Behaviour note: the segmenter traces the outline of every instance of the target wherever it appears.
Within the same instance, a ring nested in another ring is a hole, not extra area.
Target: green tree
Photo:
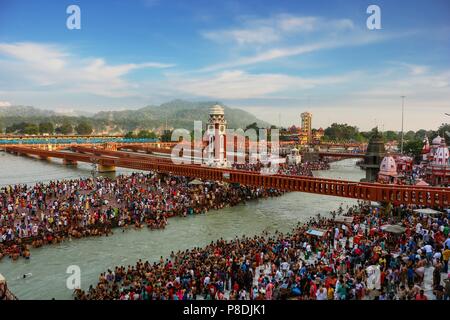
[[[404,140],[409,141],[417,140],[415,138],[415,132],[411,130],[407,132],[404,135]]]
[[[16,123],[6,128],[6,133],[29,134],[38,134],[38,126],[34,124],[25,122],[19,122],[21,123]]]
[[[396,141],[398,138],[398,133],[394,131],[389,130],[383,133],[383,135],[384,139],[387,141]]]
[[[142,139],[153,139],[157,138],[156,134],[153,132],[146,130],[142,130],[137,134],[137,138]]]
[[[332,141],[347,141],[352,140],[361,139],[362,136],[358,137],[359,131],[357,127],[355,126],[351,126],[347,124],[343,124],[333,123],[331,126],[325,129],[325,135],[327,140]]]
[[[416,131],[415,135],[415,139],[418,140],[423,140],[426,135],[427,135],[427,131],[423,129],[419,129],[421,130]]]
[[[423,146],[423,142],[420,140],[408,140],[404,145],[404,152],[409,155],[415,157],[420,156]]]
[[[55,131],[60,134],[67,135],[72,134],[73,132],[73,127],[69,120],[65,119],[62,123],[61,126],[57,127]]]
[[[438,132],[447,139],[448,137],[447,132],[449,132],[450,134],[450,124],[446,123],[444,124],[443,124],[438,128]]]
[[[53,123],[49,122],[41,122],[39,125],[39,133],[42,134],[53,134],[54,132],[54,127]]]
[[[124,137],[124,138],[128,139],[132,139],[136,137],[132,131],[130,131],[126,133]]]
[[[75,127],[75,131],[80,135],[88,135],[92,133],[93,132],[93,128],[91,124],[88,122],[84,120],[83,120]]]
[[[23,130],[23,134],[34,135],[40,134],[39,133],[39,127],[35,124],[28,124]]]

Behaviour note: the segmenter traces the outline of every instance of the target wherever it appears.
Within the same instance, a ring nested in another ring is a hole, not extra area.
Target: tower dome
[[[212,115],[224,115],[224,108],[221,106],[217,104],[213,106],[210,109],[209,114]]]
[[[446,141],[439,135],[432,140],[432,145],[437,146],[441,145],[442,141],[442,140]]]
[[[382,161],[380,167],[380,174],[387,175],[397,175],[397,165],[393,157],[391,156],[385,156]]]
[[[217,104],[209,108],[209,119],[207,127],[207,132],[209,143],[207,148],[208,160],[209,165],[214,166],[228,166],[227,162],[226,143],[226,130],[227,122],[224,115],[224,108]]]

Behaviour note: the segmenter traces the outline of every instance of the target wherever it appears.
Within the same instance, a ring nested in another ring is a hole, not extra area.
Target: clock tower
[[[226,130],[227,122],[224,116],[224,108],[217,104],[210,108],[208,125],[207,126],[207,134],[209,143],[207,149],[207,164],[211,166],[222,167],[227,166],[226,147]]]

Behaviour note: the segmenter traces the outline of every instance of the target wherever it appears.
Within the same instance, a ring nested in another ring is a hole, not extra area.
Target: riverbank
[[[287,232],[300,221],[304,221],[318,214],[334,210],[341,204],[345,207],[357,202],[353,200],[310,194],[292,192],[276,198],[256,200],[230,208],[225,208],[218,211],[211,211],[206,214],[172,218],[165,229],[150,231],[146,228],[137,230],[130,228],[122,232],[117,232],[107,237],[91,237],[79,239],[75,241],[65,241],[60,244],[34,249],[30,260],[22,259],[15,261],[7,259],[0,263],[0,270],[7,277],[10,288],[20,299],[71,299],[73,291],[66,288],[67,266],[76,265],[81,268],[81,287],[85,290],[98,281],[98,275],[105,270],[124,263],[133,263],[139,259],[154,261],[175,251],[205,246],[219,238],[230,240],[244,235],[251,236],[266,231],[272,233],[276,230]],[[313,172],[315,176],[327,178],[340,178],[348,180],[357,181],[363,177],[364,172],[355,167],[353,159],[331,164],[330,170]],[[46,179],[46,174],[37,175],[41,168],[33,165],[27,170],[36,170],[31,173],[41,181]],[[53,164],[46,169],[64,170],[63,165]],[[30,165],[29,158],[15,158],[17,162]],[[72,169],[66,172],[71,175]],[[30,275],[23,279],[24,274]],[[56,172],[50,175],[55,177]]]
[[[196,300],[198,296],[211,300],[283,300],[291,298],[302,300],[412,300],[443,299],[450,296],[450,272],[447,277],[450,252],[450,242],[448,214],[444,213],[433,218],[414,214],[412,208],[399,208],[398,216],[385,215],[377,208],[360,202],[357,206],[349,208],[343,217],[318,217],[298,226],[289,233],[262,234],[252,237],[239,238],[229,241],[219,239],[204,247],[174,253],[153,263],[140,259],[134,266],[117,266],[100,274],[98,285],[90,287],[88,291],[74,290],[75,300]],[[387,231],[383,226],[397,222],[404,226],[404,232]],[[425,290],[429,291],[430,283],[433,292],[425,294]],[[431,284],[429,277],[430,265],[432,274]],[[432,231],[435,237],[430,237]]]
[[[279,196],[284,193],[277,190],[224,184],[208,181],[202,182],[198,180],[191,181],[184,177],[161,175],[155,173],[145,174],[134,173],[128,176],[121,175],[115,179],[104,178],[55,181],[46,184],[40,183],[30,186],[22,185],[10,186],[0,189],[0,261],[5,255],[16,261],[19,257],[30,258],[30,247],[37,248],[50,244],[56,244],[68,239],[95,236],[110,235],[114,228],[126,228],[133,226],[139,229],[146,224],[149,229],[164,229],[167,223],[167,219],[176,216],[184,216],[196,214],[203,214],[210,210],[216,210],[234,206],[249,200]]]

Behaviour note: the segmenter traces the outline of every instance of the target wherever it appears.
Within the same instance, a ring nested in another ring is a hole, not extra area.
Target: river
[[[204,215],[172,218],[164,230],[127,230],[123,232],[117,228],[112,236],[79,239],[31,250],[31,260],[20,259],[14,262],[7,258],[0,261],[0,273],[6,277],[10,289],[20,299],[72,299],[72,291],[66,288],[67,268],[72,265],[80,266],[81,273],[81,285],[83,289],[96,284],[99,274],[117,265],[132,265],[139,259],[154,261],[162,256],[167,257],[173,251],[205,245],[218,238],[231,239],[237,236],[245,235],[249,236],[266,231],[272,232],[278,230],[283,232],[290,231],[296,224],[320,213],[325,214],[338,208],[341,203],[345,206],[354,204],[356,200],[293,192],[278,198],[258,200],[234,207],[210,212]],[[91,167],[86,164],[80,164],[76,167],[66,167],[58,161],[46,161],[0,153],[0,185],[24,183],[91,176]],[[364,172],[356,166],[356,159],[349,159],[331,164],[331,170],[315,172],[315,176],[358,181],[364,176]],[[128,173],[132,171],[119,169],[117,173]]]

